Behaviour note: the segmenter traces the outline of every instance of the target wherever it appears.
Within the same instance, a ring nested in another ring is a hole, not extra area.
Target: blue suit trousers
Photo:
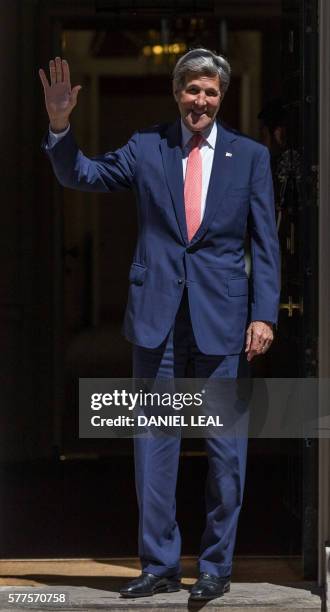
[[[137,436],[134,440],[135,480],[139,511],[139,554],[143,571],[160,576],[180,575],[181,536],[176,519],[176,501],[175,497],[180,450],[180,436],[155,435],[146,438]],[[205,487],[206,523],[202,537],[199,558],[199,570],[220,577],[231,574],[238,519],[242,503],[245,477],[248,433],[248,411],[246,419],[235,437],[217,437],[205,438],[205,445],[208,458],[208,474]],[[185,290],[173,327],[165,341],[156,349],[147,349],[133,344],[133,377],[138,378],[185,378],[188,361],[193,365],[193,377],[206,379],[248,377],[249,369],[245,354],[224,356],[203,354],[198,350],[190,321],[188,296]]]

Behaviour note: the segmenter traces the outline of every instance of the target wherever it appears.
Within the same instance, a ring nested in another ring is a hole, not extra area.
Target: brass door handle
[[[292,296],[288,296],[288,303],[280,303],[279,309],[286,310],[288,311],[288,316],[291,317],[293,316],[293,312],[294,310],[298,310],[302,315],[303,313],[303,298],[301,298],[299,303],[294,303],[292,299]]]

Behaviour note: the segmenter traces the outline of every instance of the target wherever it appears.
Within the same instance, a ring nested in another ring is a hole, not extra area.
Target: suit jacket
[[[197,345],[203,353],[219,355],[238,354],[244,348],[245,332],[249,320],[264,320],[276,323],[280,290],[279,273],[279,250],[274,211],[273,188],[268,149],[261,144],[218,123],[217,138],[204,216],[201,225],[192,240],[188,241],[185,219],[180,119],[173,124],[158,126],[136,132],[123,148],[89,159],[78,148],[71,131],[51,149],[48,145],[48,137],[44,139],[42,147],[49,157],[58,180],[65,187],[96,192],[109,192],[119,189],[131,188],[135,192],[138,210],[138,232],[136,248],[129,275],[129,292],[123,330],[127,340],[147,348],[155,348],[164,341],[174,321],[185,286],[188,290],[191,319]],[[251,283],[245,271],[245,240],[247,228],[251,238],[252,272]]]

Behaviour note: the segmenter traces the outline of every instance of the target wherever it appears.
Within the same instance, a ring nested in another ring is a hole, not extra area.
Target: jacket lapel
[[[226,192],[233,178],[233,170],[232,155],[233,157],[232,143],[236,138],[235,134],[226,129],[217,121],[217,136],[211,174],[208,189],[204,214],[202,222],[198,230],[191,240],[191,245],[201,239],[211,223],[215,214],[223,204]]]
[[[183,173],[182,163],[181,134],[181,129],[180,118],[176,122],[169,127],[165,136],[161,141],[160,146],[167,183],[171,194],[177,220],[182,238],[186,245],[188,240],[185,213],[184,198]]]

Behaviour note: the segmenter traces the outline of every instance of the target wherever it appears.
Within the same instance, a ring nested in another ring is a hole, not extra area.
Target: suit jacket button
[[[178,281],[177,281],[179,285],[183,284],[184,280],[183,282],[183,279],[178,279]]]

